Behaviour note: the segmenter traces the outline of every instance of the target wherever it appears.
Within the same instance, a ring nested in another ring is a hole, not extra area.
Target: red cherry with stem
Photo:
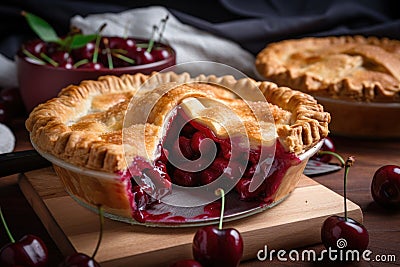
[[[236,229],[232,228],[223,229],[222,224],[224,211],[225,201],[224,193],[223,189],[219,189],[215,192],[221,194],[222,199],[221,212],[219,227],[211,226],[206,226],[198,229],[193,239],[192,250],[194,258],[203,265],[212,267],[215,266],[222,266],[227,267],[234,266],[238,266],[243,254],[243,240],[240,234]]]
[[[152,63],[155,61],[154,58],[151,53],[147,50],[141,47],[137,47],[136,52],[136,64],[138,65],[142,65]]]
[[[95,49],[95,44],[94,42],[90,42],[85,45],[85,46],[78,48],[72,50],[72,55],[75,60],[75,61],[79,61],[83,59],[88,59],[86,60],[90,61],[92,60]]]
[[[161,61],[166,59],[172,56],[171,52],[168,50],[161,47],[157,47],[151,51],[151,53],[156,61]]]
[[[71,57],[69,53],[65,51],[56,51],[50,55],[51,59],[52,59],[60,65],[68,63],[72,63],[73,62]]]
[[[11,243],[7,244],[0,249],[0,266],[5,267],[21,265],[27,267],[43,267],[47,265],[48,259],[48,252],[47,248],[44,243],[40,238],[33,235],[26,235],[22,237],[19,241],[15,241],[5,221],[5,220],[0,207],[0,216],[3,224],[10,239]]]
[[[321,228],[321,238],[322,242],[326,248],[330,248],[346,250],[359,250],[361,251],[366,249],[368,245],[369,241],[369,236],[368,232],[364,226],[360,223],[348,217],[347,212],[347,195],[346,197],[347,185],[346,187],[349,169],[354,163],[355,160],[354,157],[349,157],[345,162],[341,156],[333,152],[332,155],[337,157],[341,163],[345,166],[344,177],[344,217],[334,215],[327,218],[324,222]]]
[[[39,39],[35,40],[29,41],[23,45],[23,49],[24,49],[34,56],[39,58],[41,53],[46,53],[46,43]]]
[[[124,50],[127,52],[133,49],[135,49],[136,43],[132,38],[114,37],[109,37],[109,48],[112,49],[119,49]]]
[[[325,247],[328,248],[330,247],[334,249],[355,250],[363,251],[368,247],[369,239],[369,235],[365,227],[361,224],[353,219],[339,216],[329,216],[324,222],[322,227],[323,231],[321,234],[322,241]]]
[[[100,264],[95,261],[94,259],[97,253],[101,243],[103,234],[104,217],[103,212],[103,208],[99,205],[98,208],[100,223],[99,237],[97,242],[96,247],[91,257],[85,254],[77,252],[77,253],[71,255],[66,257],[62,263],[60,263],[59,267],[100,267]]]
[[[371,193],[374,200],[380,205],[389,208],[400,208],[400,167],[395,165],[386,165],[379,168],[375,173],[372,180],[371,185]]]
[[[202,267],[202,265],[197,261],[190,259],[184,259],[186,260],[181,260],[176,262],[169,266],[170,267]]]
[[[332,139],[328,137],[326,137],[323,141],[320,151],[329,151],[335,153],[336,151],[336,149],[334,143]],[[311,159],[326,163],[329,163],[332,159],[332,155],[327,153],[321,154],[323,153],[318,153],[311,157]]]

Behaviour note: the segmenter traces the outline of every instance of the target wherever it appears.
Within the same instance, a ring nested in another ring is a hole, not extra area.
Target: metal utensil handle
[[[51,162],[42,157],[37,151],[33,150],[27,150],[23,151],[13,152],[8,153],[0,154],[0,177],[2,177],[18,173],[21,173],[50,166],[51,166]]]

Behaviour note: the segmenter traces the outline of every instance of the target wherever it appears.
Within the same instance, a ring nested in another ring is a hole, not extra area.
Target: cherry
[[[172,267],[202,267],[202,265],[197,261],[190,259],[184,259],[186,260],[181,260],[176,262],[169,266]]]
[[[35,40],[33,40],[29,41],[23,45],[23,48],[33,55],[39,58],[41,53],[46,53],[46,43],[39,39]]]
[[[173,182],[178,185],[183,186],[189,187],[193,187],[197,185],[199,181],[197,176],[196,173],[189,172],[178,169],[175,169],[174,173],[173,174]]]
[[[372,180],[371,186],[371,190],[372,196],[375,201],[382,206],[390,208],[400,208],[400,167],[395,165],[386,165],[379,168],[375,173]]]
[[[155,59],[155,61],[160,61],[168,58],[171,57],[172,54],[171,53],[169,50],[163,48],[157,47],[157,48],[152,50],[151,53],[152,55]]]
[[[132,38],[114,37],[109,37],[109,48],[112,49],[119,49],[124,50],[127,52],[132,50],[135,49],[136,43]]]
[[[225,202],[224,191],[220,189],[216,191],[222,196],[221,213],[219,227],[211,226],[206,226],[198,229],[194,237],[192,245],[192,250],[194,258],[204,266],[223,266],[227,267],[234,266],[238,266],[243,254],[243,240],[240,234],[236,229],[232,228],[223,229],[222,224]]]
[[[192,138],[193,136],[197,131],[197,129],[193,127],[190,123],[186,123],[183,127],[180,133],[180,135],[184,136],[188,138]]]
[[[96,262],[93,258],[88,256],[88,255],[81,253],[76,253],[66,257],[64,261],[58,266],[61,267],[100,267],[100,264]]]
[[[59,264],[59,267],[100,267],[100,264],[95,261],[94,259],[100,246],[102,238],[104,221],[103,209],[99,204],[98,209],[100,222],[100,226],[99,237],[97,242],[96,247],[91,257],[85,254],[81,253],[78,252],[68,256]]]
[[[334,143],[332,139],[328,137],[326,137],[323,141],[320,151],[326,151],[335,153],[336,151],[336,149]],[[317,153],[311,157],[311,159],[326,163],[328,163],[331,161],[332,157],[332,155],[327,153],[321,154],[322,153]]]
[[[207,139],[206,135],[202,132],[200,131],[196,131],[198,132],[194,133],[190,141],[190,145],[192,149],[195,153],[200,153],[200,146],[203,144],[203,141]],[[205,142],[204,144],[206,144],[209,142]]]
[[[72,58],[71,58],[69,53],[65,51],[56,51],[50,55],[51,59],[52,59],[56,62],[57,62],[59,66],[61,65],[65,65],[67,63],[72,63]]]
[[[345,166],[344,177],[344,217],[334,215],[327,218],[324,222],[321,228],[321,239],[323,243],[326,248],[336,248],[346,250],[359,250],[361,251],[366,249],[368,245],[369,241],[369,236],[368,232],[364,226],[358,222],[352,219],[347,217],[347,207],[346,186],[348,173],[349,169],[353,164],[355,160],[354,157],[350,157],[344,162],[343,158],[336,153],[332,153],[332,155],[337,157],[341,163]]]
[[[70,62],[64,62],[60,64],[59,67],[62,68],[69,69],[73,69],[74,67],[74,65]]]
[[[200,173],[200,183],[201,185],[205,185],[210,183],[216,180],[220,175],[214,170],[208,168]]]
[[[215,171],[218,175],[218,176],[222,175],[222,174],[227,167],[229,163],[229,160],[226,159],[221,157],[217,157],[213,162],[210,167],[211,169],[215,170]]]
[[[89,42],[84,46],[73,50],[72,53],[73,58],[77,61],[84,59],[86,59],[89,61],[91,61],[92,60],[95,49],[95,43],[93,42]]]
[[[368,246],[369,240],[369,236],[368,232],[364,226],[358,222],[352,219],[339,216],[329,216],[324,222],[322,227],[321,236],[323,244],[327,248],[337,248],[349,250],[365,250]],[[347,240],[341,244],[339,243],[341,239]]]
[[[0,216],[7,233],[10,239],[11,243],[7,244],[0,249],[0,266],[6,267],[11,266],[17,266],[19,265],[27,267],[42,267],[47,265],[48,259],[48,252],[47,248],[44,243],[39,237],[32,235],[27,235],[23,236],[20,240],[16,242],[10,232],[5,221],[5,220],[0,207]]]
[[[97,63],[92,62],[88,62],[88,63],[83,64],[78,67],[78,68],[85,69],[89,69],[100,70],[100,69],[104,68],[103,64],[97,62]]]
[[[137,47],[136,51],[136,55],[135,60],[136,60],[136,64],[139,65],[147,64],[155,62],[155,59],[151,53],[146,49],[141,47]]]
[[[179,140],[178,138],[179,143],[179,147],[184,157],[188,159],[192,159],[194,156],[194,152],[192,149],[191,144],[191,140],[183,136],[179,136]]]
[[[18,53],[21,56],[25,56],[31,62],[38,64],[46,64],[55,67],[60,67],[69,69],[76,68],[92,69],[97,70],[106,66],[110,69],[135,65],[147,64],[166,59],[172,57],[172,50],[160,44],[155,42],[155,36],[158,31],[159,35],[158,43],[162,39],[162,35],[165,28],[168,16],[162,19],[159,26],[154,25],[152,35],[147,44],[137,44],[136,40],[132,38],[117,37],[113,36],[109,37],[101,36],[101,32],[105,28],[106,24],[101,25],[98,30],[96,39],[94,42],[92,37],[76,42],[72,41],[78,35],[83,35],[81,31],[73,28],[65,38],[57,36],[53,28],[47,22],[33,14],[23,11],[21,13],[27,20],[30,27],[41,39],[26,42]],[[84,64],[90,62],[93,64]]]

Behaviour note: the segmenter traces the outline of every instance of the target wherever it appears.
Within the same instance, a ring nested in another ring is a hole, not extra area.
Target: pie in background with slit
[[[198,187],[212,184],[221,177],[238,180],[233,191],[241,201],[257,201],[263,205],[270,205],[284,199],[295,187],[310,156],[306,153],[312,150],[329,132],[330,114],[310,95],[268,82],[258,82],[248,78],[237,80],[231,76],[204,76],[190,77],[188,73],[178,74],[170,72],[156,74],[156,79],[142,74],[117,76],[104,76],[95,81],[87,81],[64,88],[57,97],[37,106],[31,113],[26,122],[33,146],[45,157],[52,159],[54,169],[70,195],[91,208],[101,204],[112,218],[124,218],[133,223],[182,223],[195,219],[176,216],[167,211],[154,215],[154,207],[160,203],[158,198],[171,193],[175,185],[183,187]],[[215,148],[215,156],[209,164],[198,170],[192,172],[172,163],[173,154],[183,154],[184,161],[201,163],[202,153],[207,154],[211,142]],[[266,101],[242,100],[237,92],[245,92],[249,95],[260,94]],[[255,191],[249,190],[252,177],[261,177],[263,182]],[[212,216],[205,211],[201,218]],[[248,146],[242,144],[247,140]]]
[[[271,81],[281,86],[286,86],[313,95],[325,108],[332,116],[332,122],[330,128],[333,134],[357,137],[377,138],[400,137],[400,126],[396,121],[400,114],[400,41],[386,38],[354,36],[310,37],[298,39],[285,40],[267,45],[257,56],[255,64],[258,74],[266,80]]]

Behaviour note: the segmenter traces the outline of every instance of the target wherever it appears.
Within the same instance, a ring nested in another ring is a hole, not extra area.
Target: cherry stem
[[[24,54],[28,57],[35,60],[36,61],[41,64],[46,64],[45,62],[31,53],[27,50],[25,49],[22,50],[23,54]]]
[[[107,57],[108,65],[109,69],[113,69],[113,62],[111,52],[109,46],[109,42],[108,38],[104,38],[103,41],[104,45],[105,45]]]
[[[355,160],[356,159],[352,156],[349,156],[345,163],[344,180],[344,195],[343,193],[344,201],[344,216],[346,222],[348,220],[347,211],[347,179],[350,167],[354,164]]]
[[[344,217],[346,221],[348,220],[347,211],[347,179],[350,167],[354,164],[355,160],[355,157],[353,156],[349,156],[345,162],[343,158],[337,153],[330,151],[320,151],[317,153],[322,155],[324,154],[328,154],[333,156],[337,158],[340,162],[343,167],[344,165],[345,170],[344,171],[344,177],[343,181],[344,181],[343,187],[344,193],[343,192],[344,202]]]
[[[162,40],[163,34],[165,30],[167,21],[168,21],[169,17],[168,13],[165,18],[161,20],[160,27],[159,26],[160,30],[159,35],[158,42],[161,42]]]
[[[95,42],[95,46],[93,55],[92,59],[92,63],[97,63],[98,55],[99,51],[99,47],[101,38],[101,33],[103,30],[107,25],[106,23],[105,23],[101,25],[97,32],[97,34]]]
[[[89,60],[87,59],[83,59],[81,60],[76,62],[73,66],[74,68],[78,68],[80,66],[89,62]]]
[[[154,39],[155,35],[158,30],[158,28],[155,24],[153,27],[152,35],[149,41],[148,45],[147,52],[150,53],[154,45]]]
[[[100,223],[99,236],[98,241],[96,245],[96,247],[93,253],[91,258],[94,259],[99,249],[102,239],[103,234],[104,216],[103,210],[102,206],[99,205],[98,208]]]
[[[318,154],[322,155],[326,154],[331,155],[337,158],[340,162],[342,167],[345,166],[345,162],[343,158],[344,157],[342,157],[338,154],[334,152],[330,151],[324,151],[320,150],[319,152],[318,150]]]
[[[53,66],[56,67],[58,67],[59,64],[51,58],[44,53],[42,53],[44,52],[40,53],[40,56],[49,63]]]
[[[12,235],[8,227],[2,212],[1,207],[0,208],[0,214],[1,220],[3,224],[7,234],[9,238],[12,243],[15,243],[15,240]]]
[[[216,195],[220,195],[221,197],[221,211],[219,225],[219,230],[222,230],[222,226],[224,213],[225,205],[225,194],[223,189],[222,188],[218,188],[215,192]]]
[[[114,54],[111,54],[115,57],[116,57],[122,60],[131,64],[134,64],[135,62],[136,61],[132,59],[121,54],[112,53]]]

